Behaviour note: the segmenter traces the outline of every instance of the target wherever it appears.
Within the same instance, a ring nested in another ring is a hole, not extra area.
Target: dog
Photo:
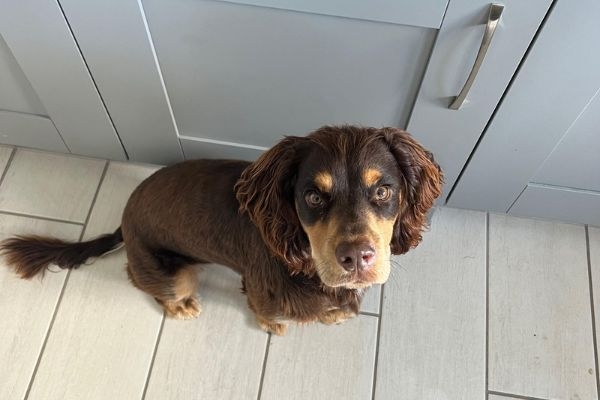
[[[132,193],[124,210],[120,227],[114,232],[86,242],[70,242],[32,235],[11,237],[0,244],[0,251],[17,274],[26,280],[42,273],[52,264],[68,269],[77,268],[87,260],[112,251],[124,243],[127,255],[127,273],[133,285],[154,297],[162,306],[167,316],[181,319],[196,318],[201,311],[197,296],[198,279],[195,264],[216,263],[230,267],[242,276],[242,289],[260,327],[268,332],[283,336],[289,322],[338,324],[358,313],[362,297],[369,286],[386,282],[390,272],[391,255],[405,253],[419,244],[427,224],[427,214],[440,194],[443,182],[442,172],[432,155],[405,131],[391,127],[324,126],[306,136],[287,136],[253,162],[230,160],[190,160],[160,169],[141,183]]]

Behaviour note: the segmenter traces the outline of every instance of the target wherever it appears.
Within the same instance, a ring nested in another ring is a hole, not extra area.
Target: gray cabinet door
[[[187,158],[217,157],[253,159],[285,135],[303,135],[325,124],[352,123],[377,126],[388,125],[405,127],[438,29],[446,8],[446,0],[426,0],[417,4],[409,0],[345,1],[328,2],[297,0],[282,1],[112,0],[62,0],[61,4],[130,157],[136,160],[168,163],[181,159],[181,146]]]
[[[468,73],[478,48],[490,3],[478,0],[375,1],[259,0],[206,1],[184,0],[96,0],[90,1],[62,0],[61,4],[130,157],[135,160],[169,163],[184,157],[235,157],[253,159],[285,135],[305,134],[324,124],[351,123],[378,126],[390,125],[408,129],[434,151],[446,172],[446,180],[451,185],[470,153],[548,8],[551,0],[507,1],[501,24],[469,98],[469,104],[458,111],[447,111],[448,97],[457,94]]]
[[[434,153],[444,172],[445,184],[441,202],[445,200],[490,119],[538,28],[549,8],[551,0],[535,0],[531,1],[511,0],[502,1],[504,8],[497,28],[479,71],[463,105],[457,111],[448,107],[461,90],[474,63],[484,32],[490,8],[490,0],[450,0],[446,13],[408,124],[408,131],[417,137]]]
[[[57,2],[52,0],[3,1],[0,16],[0,135],[0,143],[38,148],[122,160],[126,155],[64,17]]]
[[[600,225],[600,55],[595,50],[600,31],[597,19],[600,14],[600,2],[589,0],[574,2],[557,2],[513,84],[449,199],[449,205],[461,207],[491,210],[509,214],[549,218]]]
[[[0,95],[0,143],[40,148],[53,151],[66,152],[68,151],[57,130],[48,115],[47,111],[5,42],[0,36],[0,80],[1,84]]]

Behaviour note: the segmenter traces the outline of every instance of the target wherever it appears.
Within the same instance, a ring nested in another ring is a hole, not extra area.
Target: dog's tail
[[[120,226],[113,234],[106,234],[92,240],[83,242],[69,242],[54,238],[31,235],[10,237],[0,243],[0,255],[4,256],[9,266],[23,279],[29,279],[39,274],[43,274],[51,263],[63,269],[75,269],[92,257],[98,257],[117,249],[123,240]]]

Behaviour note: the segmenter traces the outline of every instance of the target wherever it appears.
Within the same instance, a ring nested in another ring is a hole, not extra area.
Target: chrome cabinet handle
[[[462,89],[459,94],[452,102],[449,107],[449,109],[458,110],[462,105],[476,77],[485,57],[500,18],[504,9],[504,5],[496,4],[491,4],[490,7],[486,27],[480,47],[472,69]]]

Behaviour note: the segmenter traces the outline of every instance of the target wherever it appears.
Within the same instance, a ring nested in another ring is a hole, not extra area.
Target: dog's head
[[[389,275],[391,254],[403,254],[420,242],[422,232],[426,225],[426,214],[441,191],[442,173],[432,156],[407,133],[394,127],[381,129],[344,126],[340,127],[324,127],[305,137],[287,137],[264,154],[244,171],[235,188],[241,212],[247,212],[271,250],[289,266],[291,272],[317,273],[323,283],[331,287],[361,288],[386,281]]]

